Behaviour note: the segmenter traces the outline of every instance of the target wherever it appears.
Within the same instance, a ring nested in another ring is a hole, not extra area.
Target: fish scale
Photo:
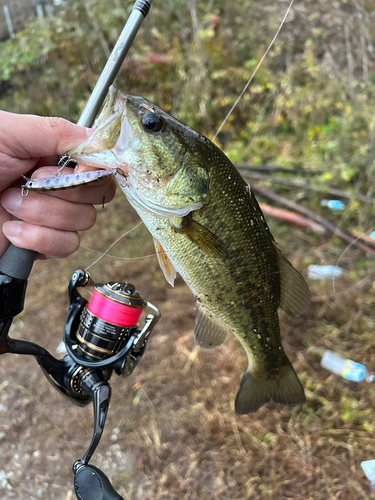
[[[190,281],[186,274],[192,274],[192,279],[198,286],[191,285],[193,292],[219,316],[224,315],[231,330],[245,339],[244,346],[250,356],[254,353],[247,346],[251,344],[261,351],[257,337],[253,335],[249,338],[251,327],[259,332],[269,330],[275,335],[279,330],[278,321],[275,322],[275,315],[267,312],[277,310],[280,299],[280,289],[278,280],[273,279],[273,274],[278,272],[276,252],[270,240],[270,234],[257,205],[250,193],[247,185],[237,173],[224,155],[218,153],[217,158],[209,162],[210,168],[218,175],[211,175],[210,202],[194,213],[194,218],[204,226],[208,228],[222,240],[227,248],[229,257],[221,262],[213,262],[218,277],[227,276],[226,280],[212,280],[210,269],[202,269],[199,262],[196,271],[190,270],[185,273],[186,279]],[[224,298],[217,308],[214,299],[205,299],[199,293],[199,285],[202,275],[206,278],[210,290],[209,297],[213,296],[212,283],[222,283],[220,290]],[[221,219],[216,216],[222,211],[231,217]],[[226,190],[223,194],[221,187],[225,181]],[[262,280],[255,281],[254,276],[261,276]],[[243,314],[244,309],[252,312],[248,315]],[[282,344],[278,340],[277,348]],[[262,249],[261,255],[258,248]],[[247,265],[243,266],[245,260]]]
[[[241,414],[256,410],[270,399],[286,405],[304,402],[304,392],[295,372],[282,347],[278,317],[278,306],[290,314],[300,315],[309,302],[309,289],[302,277],[284,257],[274,241],[257,201],[247,184],[224,153],[205,137],[172,117],[144,98],[124,95],[113,89],[108,102],[115,104],[119,129],[116,146],[108,146],[108,161],[105,149],[93,153],[89,141],[101,142],[94,134],[69,154],[77,161],[95,166],[109,165],[118,169],[115,177],[119,185],[153,236],[160,264],[168,281],[172,284],[176,271],[181,275],[197,299],[197,313],[194,334],[196,343],[206,348],[218,347],[225,339],[227,332],[232,332],[244,347],[249,363],[236,398],[235,410]],[[99,121],[98,135],[104,129],[109,110],[105,106]]]

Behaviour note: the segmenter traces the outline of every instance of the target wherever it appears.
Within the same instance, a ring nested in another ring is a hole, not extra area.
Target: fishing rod
[[[117,375],[129,376],[132,372],[144,353],[150,333],[160,317],[160,312],[156,307],[141,297],[134,286],[129,283],[110,282],[96,286],[89,302],[80,295],[78,288],[93,284],[89,273],[81,269],[73,272],[68,289],[70,307],[64,330],[64,338],[67,354],[62,360],[58,360],[42,347],[31,342],[9,338],[9,333],[13,318],[23,311],[28,278],[37,252],[20,248],[11,244],[0,260],[0,354],[11,353],[34,356],[50,383],[64,396],[77,405],[84,406],[92,402],[94,409],[94,428],[92,440],[84,456],[73,464],[75,494],[79,500],[123,500],[102,471],[89,463],[102,435],[109,406],[111,391],[109,380],[114,371]],[[148,14],[153,0],[136,0],[131,13],[78,121],[78,125],[90,127],[102,105],[109,89],[115,78],[142,23]],[[140,317],[147,308],[151,311],[144,319],[144,326],[139,328]],[[59,162],[63,168],[67,164]]]

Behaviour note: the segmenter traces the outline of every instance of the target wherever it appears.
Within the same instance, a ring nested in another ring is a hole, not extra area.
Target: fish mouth
[[[94,130],[92,134],[82,143],[67,153],[72,159],[76,160],[80,164],[100,168],[120,168],[126,172],[126,166],[122,164],[120,166],[117,156],[113,150],[122,134],[122,118],[126,116],[127,100],[127,96],[118,91],[113,85],[109,89],[107,97],[102,109],[93,126]]]
[[[126,104],[126,96],[119,91],[112,85],[111,85],[108,91],[108,93],[101,112],[95,121],[93,128],[97,131],[101,130],[112,125],[121,118],[125,108]]]
[[[93,127],[94,129],[98,129],[104,123],[107,121],[110,115],[112,107],[113,107],[115,101],[116,95],[117,90],[116,89],[113,85],[111,85],[108,91],[108,95],[107,96],[101,112],[95,121]]]

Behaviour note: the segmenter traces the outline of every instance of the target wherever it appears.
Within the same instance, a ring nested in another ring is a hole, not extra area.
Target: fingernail
[[[22,202],[22,197],[21,193],[17,190],[9,190],[5,193],[4,194],[2,198],[2,203],[4,207],[5,208],[9,211],[13,213],[17,211],[19,208]]]
[[[22,230],[22,222],[14,221],[8,221],[10,222],[6,222],[3,226],[3,232],[5,236],[10,238],[19,236]]]

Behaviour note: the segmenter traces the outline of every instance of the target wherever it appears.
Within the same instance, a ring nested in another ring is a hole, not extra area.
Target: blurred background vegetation
[[[108,426],[114,428],[116,445],[133,453],[134,467],[124,472],[124,462],[108,436],[103,440],[103,460],[126,499],[312,499],[369,499],[371,490],[361,471],[360,461],[374,459],[375,435],[375,390],[370,385],[355,386],[334,378],[320,368],[321,353],[329,347],[373,368],[375,360],[374,258],[335,239],[300,230],[269,219],[270,226],[285,253],[305,275],[308,264],[337,264],[347,268],[346,276],[332,291],[332,281],[310,281],[313,299],[309,310],[300,320],[281,317],[283,341],[307,393],[307,404],[291,409],[269,404],[253,416],[236,417],[232,405],[246,361],[242,350],[232,338],[217,352],[196,351],[192,338],[194,300],[180,281],[173,291],[167,287],[155,260],[135,261],[125,269],[122,261],[107,260],[101,267],[101,277],[134,281],[141,292],[163,310],[163,324],[133,379],[131,389],[114,384],[117,396]],[[364,203],[355,199],[358,194],[375,199],[375,0],[296,0],[282,31],[249,88],[216,140],[234,162],[279,166],[293,171],[293,179],[308,182],[313,174],[314,190],[267,182],[271,189],[329,218],[340,228],[370,233],[374,231],[374,203]],[[289,1],[221,0],[155,0],[149,15],[133,45],[115,84],[123,92],[143,96],[199,131],[212,137],[241,91],[275,33],[288,6]],[[52,15],[31,20],[11,38],[0,41],[0,110],[62,116],[76,122],[133,6],[133,1],[64,0]],[[3,369],[19,380],[19,386],[9,381],[8,397],[15,400],[21,386],[25,388],[25,416],[35,412],[36,423],[10,424],[21,450],[34,445],[46,455],[60,425],[60,460],[70,464],[72,451],[64,445],[63,401],[39,384],[39,378],[27,370],[27,360],[22,369],[10,364]],[[66,304],[48,303],[49,315],[45,314],[44,278],[62,300],[71,270],[94,258],[81,249],[80,260],[35,264],[39,272],[30,281],[31,299],[17,327],[25,337],[25,329],[51,349],[57,342],[49,333],[64,321]],[[35,477],[32,449],[24,460],[14,458],[11,446],[0,444],[11,470],[31,470],[37,492],[39,474],[50,499],[71,499],[69,472],[56,481],[55,463],[37,462]],[[103,249],[138,220],[121,196],[99,218],[98,226],[84,241],[87,246]],[[320,204],[329,187],[346,191],[344,211],[331,211]],[[134,257],[154,251],[144,229],[125,249]],[[75,431],[71,444],[78,450],[92,423],[88,417]],[[20,474],[17,499],[34,498]],[[39,423],[45,440],[24,436]],[[69,424],[74,428],[81,414],[69,408]],[[47,426],[51,397],[55,406],[51,424]],[[20,415],[15,402],[8,415]],[[278,179],[290,179],[288,172],[278,172]],[[14,498],[5,489],[2,498]]]
[[[370,0],[352,0],[331,2],[307,0],[295,4],[272,50],[219,137],[219,141],[233,161],[250,161],[256,164],[274,164],[323,171],[320,181],[370,196],[374,189],[375,84],[374,79],[375,52],[372,35],[375,29],[374,2]],[[241,0],[230,2],[219,0],[206,2],[167,0],[153,6],[149,18],[123,66],[116,83],[122,91],[145,96],[180,119],[212,138],[272,38],[285,12],[288,2]],[[132,2],[93,0],[65,1],[53,16],[36,19],[16,34],[15,38],[1,42],[0,79],[0,107],[9,111],[57,115],[76,121],[132,7]],[[359,211],[354,208],[350,213],[356,224],[366,225],[373,210]]]

